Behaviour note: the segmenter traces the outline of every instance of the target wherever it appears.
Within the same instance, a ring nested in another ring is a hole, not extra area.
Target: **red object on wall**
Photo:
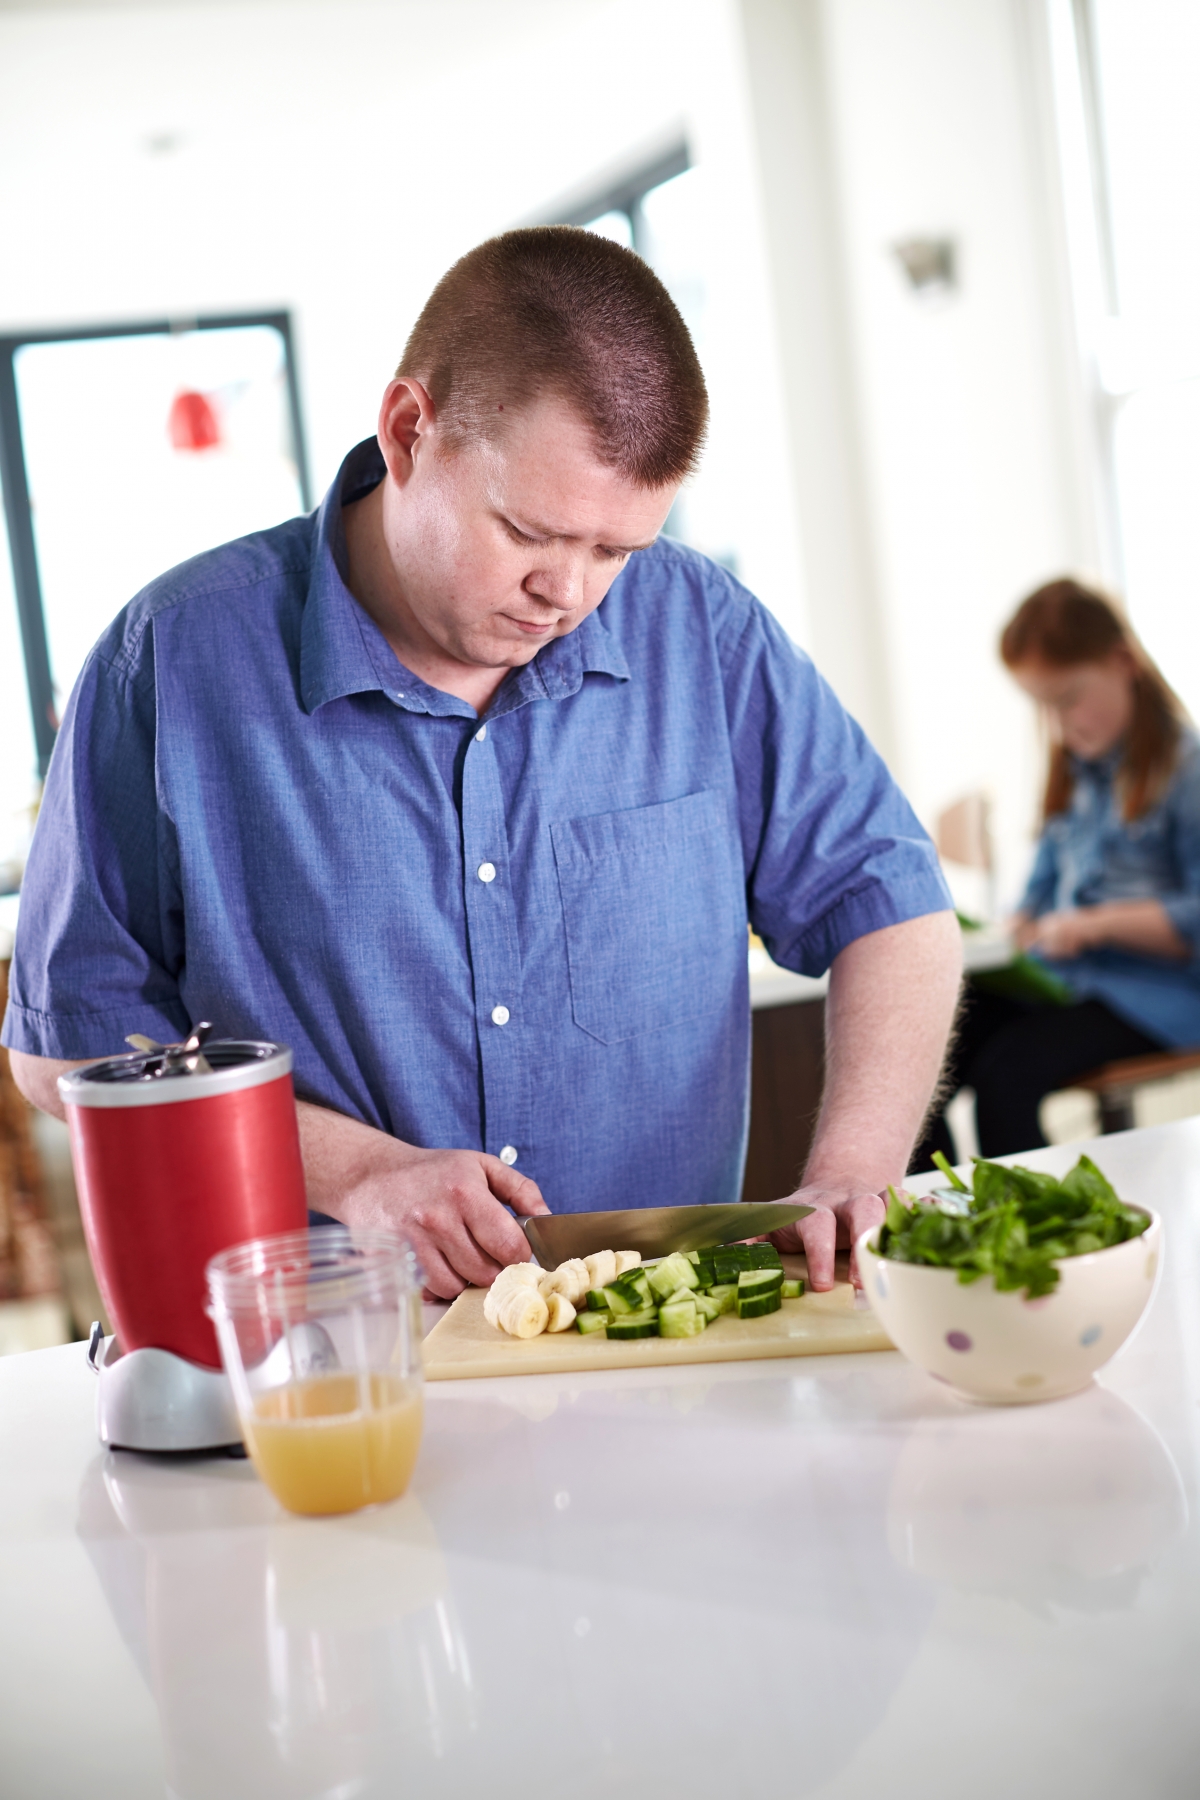
[[[308,1220],[289,1054],[278,1077],[203,1097],[170,1099],[170,1090],[203,1090],[211,1079],[200,1075],[138,1086],[123,1103],[76,1103],[65,1093],[81,1213],[92,1264],[114,1329],[124,1351],[156,1346],[212,1369],[222,1366],[215,1333],[206,1313],[205,1265],[217,1252],[254,1237],[303,1228]],[[88,1068],[73,1073],[86,1081]]]
[[[210,398],[197,390],[181,390],[172,401],[168,421],[168,432],[174,449],[186,451],[199,451],[218,446],[222,440],[216,411]]]

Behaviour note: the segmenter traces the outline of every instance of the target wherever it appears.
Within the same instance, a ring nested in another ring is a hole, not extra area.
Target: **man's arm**
[[[859,1234],[883,1219],[881,1195],[890,1183],[900,1186],[937,1082],[962,980],[961,934],[953,912],[935,913],[873,932],[848,944],[833,961],[826,1007],[826,1069],[824,1091],[815,1136],[796,1200],[818,1209],[787,1232],[774,1235],[781,1248],[804,1248],[814,1290],[832,1287],[835,1245],[853,1245]]]
[[[501,1266],[530,1259],[529,1243],[506,1207],[526,1216],[549,1211],[535,1182],[493,1157],[474,1151],[422,1150],[336,1112],[300,1101],[296,1110],[310,1207],[347,1223],[402,1231],[412,1241],[432,1292],[449,1300],[469,1284],[488,1285]],[[10,1050],[13,1080],[30,1104],[62,1120],[66,1112],[56,1086],[58,1075],[87,1061],[50,1059]]]
[[[96,1059],[61,1060],[41,1057],[13,1049],[8,1051],[14,1083],[27,1101],[37,1109],[65,1122],[66,1112],[57,1088],[57,1078],[62,1074]]]

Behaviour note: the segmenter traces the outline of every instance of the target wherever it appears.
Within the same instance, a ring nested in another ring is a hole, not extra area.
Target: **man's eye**
[[[506,528],[511,536],[515,541],[524,545],[536,545],[540,540],[522,531],[509,521],[505,521]]]
[[[597,546],[597,554],[604,560],[625,561],[630,553],[622,549],[603,546]]]

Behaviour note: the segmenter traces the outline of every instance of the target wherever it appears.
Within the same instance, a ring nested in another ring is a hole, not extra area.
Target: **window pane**
[[[585,229],[619,243],[628,248],[633,248],[631,220],[624,211],[611,211],[589,222]]]
[[[1100,96],[1120,305],[1122,315],[1195,315],[1200,300],[1200,121],[1196,95],[1200,72],[1200,9],[1195,0],[1095,0]]]
[[[1142,391],[1124,403],[1115,426],[1114,447],[1130,612],[1149,649],[1196,718],[1200,718],[1200,514],[1195,497],[1200,493],[1200,380]]]
[[[292,449],[283,338],[273,327],[256,326],[30,345],[16,354],[16,377],[52,672],[60,711],[89,649],[116,612],[153,577],[197,552],[295,515],[302,504]]]
[[[4,517],[0,509],[0,895],[16,884],[26,851],[32,826],[32,810],[37,789],[36,756]],[[0,919],[0,941],[5,937]]]

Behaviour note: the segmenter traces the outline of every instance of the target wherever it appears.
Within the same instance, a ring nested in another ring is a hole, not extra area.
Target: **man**
[[[702,442],[708,408],[688,331],[661,284],[633,253],[583,231],[554,228],[506,233],[462,258],[432,294],[382,402],[377,439],[352,451],[319,512],[197,558],[150,585],[102,635],[64,717],[26,877],[5,1038],[22,1091],[52,1112],[61,1069],[116,1050],[130,1030],[169,1040],[207,1017],[222,1035],[277,1038],[293,1047],[310,1204],[345,1221],[394,1225],[411,1235],[434,1291],[447,1297],[529,1253],[512,1214],[735,1199],[744,1155],[748,1066],[747,919],[786,967],[830,974],[826,1096],[800,1195],[818,1209],[799,1227],[816,1287],[831,1285],[834,1247],[879,1219],[881,1188],[901,1178],[934,1085],[958,988],[958,933],[930,845],[869,744],[767,612],[723,570],[657,534]]]

